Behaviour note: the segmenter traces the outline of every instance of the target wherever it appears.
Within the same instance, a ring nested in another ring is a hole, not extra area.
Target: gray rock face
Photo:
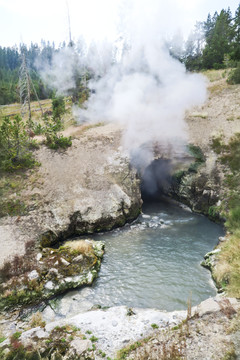
[[[216,261],[216,255],[220,253],[222,251],[219,248],[207,253],[204,257],[204,261],[202,261],[201,265],[206,268],[212,271],[215,265]]]
[[[33,198],[38,198],[28,215],[20,217],[7,217],[0,219],[0,244],[3,251],[0,257],[0,266],[8,255],[24,253],[24,243],[29,240],[41,240],[43,246],[51,246],[57,243],[59,239],[64,239],[74,234],[83,234],[106,230],[110,230],[115,227],[122,226],[128,221],[134,220],[140,212],[142,203],[140,189],[140,183],[135,170],[131,168],[129,159],[121,147],[121,129],[115,125],[111,124],[91,129],[82,134],[80,138],[73,140],[73,145],[63,153],[50,150],[42,146],[36,155],[41,165],[34,173],[29,172],[29,187],[21,191],[21,199],[29,205]]]
[[[211,217],[211,212],[209,212],[210,207],[216,205],[221,197],[222,192],[221,188],[221,184],[222,178],[221,171],[218,167],[215,157],[208,154],[206,162],[202,164],[198,167],[196,171],[191,171],[189,170],[184,172],[182,177],[174,180],[172,187],[170,190],[170,195],[171,195],[190,207],[194,211]]]

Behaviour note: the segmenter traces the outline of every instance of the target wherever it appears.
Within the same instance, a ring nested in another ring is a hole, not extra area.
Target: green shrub
[[[192,144],[189,144],[188,147],[188,149],[191,155],[195,157],[195,158],[198,163],[202,163],[206,160],[204,155],[200,147]]]
[[[224,152],[221,158],[221,162],[224,164],[228,165],[230,169],[233,173],[235,172],[239,172],[240,170],[240,133],[237,133],[230,139],[229,144],[224,146]]]
[[[222,137],[220,136],[216,137],[213,137],[212,140],[211,147],[214,152],[219,155],[222,151],[224,146],[222,141]]]
[[[229,76],[227,82],[232,85],[233,84],[240,84],[240,61],[237,65],[236,69],[235,69],[231,71]]]
[[[62,102],[58,99],[54,99],[53,102],[53,115],[51,118],[46,115],[44,117],[44,124],[45,122],[44,132],[46,139],[45,143],[48,148],[55,150],[62,149],[66,149],[66,148],[71,146],[72,142],[71,137],[64,137],[63,135],[59,135],[59,131],[62,130],[63,126],[62,127],[61,117],[60,117],[63,112],[63,107]],[[65,108],[65,103],[64,105],[64,110]],[[64,99],[63,102],[64,104]],[[54,111],[55,108],[55,113]]]
[[[181,170],[177,171],[177,172],[173,174],[173,180],[177,182],[178,183],[180,183],[183,177],[186,173],[185,171]]]
[[[225,224],[228,229],[232,231],[240,228],[240,206],[238,206],[230,210],[228,216],[227,215],[227,220]]]
[[[13,171],[17,169],[31,168],[37,164],[34,158],[32,153],[29,149],[29,145],[30,141],[28,136],[26,132],[25,125],[19,115],[16,115],[13,120],[8,117],[5,117],[2,122],[0,128],[0,169],[7,171]]]
[[[52,99],[52,104],[53,118],[56,119],[60,119],[63,114],[64,114],[66,110],[65,109],[65,105],[64,98],[63,96],[59,96]]]
[[[15,340],[19,339],[22,333],[20,332],[16,332],[12,335],[12,339]]]
[[[35,135],[40,135],[44,133],[44,128],[41,124],[37,123],[33,123],[33,131]]]
[[[54,134],[48,135],[48,136],[46,140],[46,145],[51,149],[56,150],[60,148],[65,149],[68,147],[69,147],[73,144],[72,143],[71,137],[64,137],[63,135],[57,136],[59,135],[52,133]]]
[[[40,146],[38,142],[36,141],[38,140],[31,140],[28,144],[28,149],[31,150],[36,150],[40,148]]]
[[[95,342],[98,341],[98,338],[93,335],[93,336],[90,337],[91,342]]]

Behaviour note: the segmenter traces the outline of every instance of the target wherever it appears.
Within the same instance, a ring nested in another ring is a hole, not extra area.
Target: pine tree
[[[211,21],[211,25],[208,18],[207,36],[206,40],[207,44],[203,52],[203,66],[206,68],[224,68],[224,55],[230,53],[232,48],[232,42],[234,35],[232,20],[230,9],[226,10],[222,10],[216,18],[215,24]]]
[[[234,39],[233,46],[232,59],[235,60],[240,61],[240,3],[235,13],[234,24],[233,28],[234,30]]]

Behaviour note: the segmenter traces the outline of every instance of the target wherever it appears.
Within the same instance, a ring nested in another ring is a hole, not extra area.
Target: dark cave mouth
[[[146,167],[144,171],[141,175],[141,194],[143,202],[151,202],[160,201],[164,198],[169,197],[169,191],[171,187],[172,183],[172,176],[173,168],[171,159],[159,158],[154,160]]]

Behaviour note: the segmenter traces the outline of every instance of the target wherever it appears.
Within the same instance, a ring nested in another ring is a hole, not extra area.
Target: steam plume
[[[177,60],[170,56],[163,37],[162,8],[159,1],[153,0],[147,2],[143,0],[132,1],[124,22],[125,28],[125,34],[131,49],[122,52],[120,61],[110,68],[99,80],[90,82],[90,87],[95,90],[88,101],[86,110],[79,110],[79,121],[85,120],[92,121],[114,121],[122,123],[126,130],[124,138],[124,146],[132,152],[146,142],[153,141],[176,143],[176,138],[183,142],[187,136],[184,127],[184,114],[186,109],[194,105],[199,105],[205,100],[206,92],[205,80],[199,75],[187,73],[184,66]]]
[[[118,45],[118,53],[117,60],[113,66],[112,61],[114,47],[108,44],[92,46],[79,61],[81,67],[87,66],[93,69],[98,76],[89,83],[89,87],[94,90],[86,104],[85,109],[77,109],[78,122],[116,121],[124,125],[125,131],[123,143],[130,153],[134,153],[146,143],[155,141],[168,144],[184,143],[187,139],[184,121],[184,116],[186,109],[204,102],[206,95],[206,88],[204,79],[200,75],[187,73],[184,66],[177,60],[170,56],[164,40],[166,22],[176,18],[174,10],[175,1],[170,1],[164,7],[161,0],[133,0],[127,2],[127,10],[119,23],[121,35],[124,39],[122,47]],[[68,48],[55,59],[55,71],[57,72],[62,61],[61,55],[66,60],[64,73],[67,79],[60,75],[55,77],[59,83],[58,89],[62,92],[73,86],[71,73],[72,63],[75,58]],[[152,158],[150,150],[145,158]]]

